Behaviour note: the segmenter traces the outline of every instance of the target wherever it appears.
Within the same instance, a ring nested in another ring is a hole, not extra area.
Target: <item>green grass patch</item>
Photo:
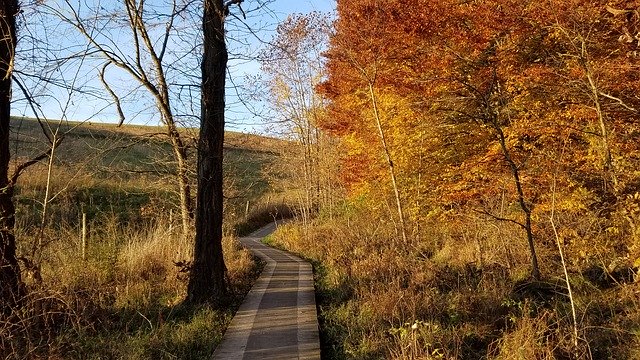
[[[146,316],[137,310],[121,315],[118,321],[120,326],[93,333],[89,332],[67,335],[72,345],[64,350],[63,357],[72,359],[103,359],[107,358],[128,359],[201,359],[210,357],[215,347],[221,340],[225,330],[232,317],[231,309],[220,311],[207,306],[192,307],[179,306],[171,308],[164,308],[146,312]]]

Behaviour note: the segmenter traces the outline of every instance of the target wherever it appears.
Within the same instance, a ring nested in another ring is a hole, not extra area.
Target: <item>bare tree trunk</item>
[[[107,60],[109,64],[115,65],[126,72],[149,92],[155,100],[157,108],[162,116],[162,122],[166,130],[166,134],[170,139],[173,152],[177,165],[176,174],[180,204],[183,233],[186,237],[191,231],[191,226],[193,215],[193,205],[188,174],[187,154],[186,147],[178,130],[177,124],[172,111],[169,93],[169,85],[166,78],[163,62],[175,18],[178,16],[175,5],[167,24],[163,41],[159,49],[149,33],[151,25],[145,23],[145,2],[137,0],[127,0],[123,1],[124,8],[131,33],[131,41],[134,47],[133,54],[125,56],[121,54],[116,54],[97,40],[94,29],[90,28],[80,16],[80,8],[72,4],[70,0],[64,0],[73,16],[67,17],[61,14],[61,19],[73,25],[89,42],[101,56]],[[124,122],[124,116],[117,95],[109,86],[105,78],[106,64],[100,73],[100,79],[108,92],[114,98],[120,118],[120,123]]]
[[[617,176],[615,171],[615,167],[611,153],[609,138],[609,133],[606,125],[603,111],[601,105],[600,96],[600,92],[593,76],[591,68],[588,63],[585,44],[582,40],[582,53],[581,58],[592,95],[592,97],[598,120],[602,142],[603,167],[606,175],[613,184],[613,189],[612,193],[615,194],[618,186]]]
[[[130,25],[135,34],[139,34],[149,52],[151,58],[152,68],[156,76],[156,85],[153,85],[146,76],[140,77],[144,86],[152,93],[156,100],[158,108],[163,116],[163,122],[166,128],[166,132],[171,142],[177,166],[178,193],[179,191],[183,236],[187,236],[190,232],[193,215],[193,210],[190,187],[188,176],[187,154],[186,147],[177,128],[176,122],[170,105],[169,86],[166,78],[162,59],[166,46],[166,39],[159,55],[155,50],[148,33],[147,25],[143,22],[142,15],[143,3],[135,0],[127,0],[126,5],[130,18]]]
[[[167,134],[171,140],[174,156],[177,162],[176,175],[178,182],[178,186],[180,202],[182,229],[183,236],[187,236],[190,232],[193,216],[193,204],[191,196],[191,189],[188,176],[188,169],[186,148],[175,124],[171,110],[168,106],[164,106],[165,110],[164,121],[167,128]]]
[[[53,132],[52,136],[51,153],[50,153],[47,171],[47,176],[45,190],[45,195],[44,195],[41,220],[40,229],[37,241],[34,241],[31,253],[31,257],[36,262],[40,261],[35,259],[36,255],[40,253],[42,246],[46,224],[48,215],[51,187],[52,174],[53,170],[54,160],[57,148],[59,127]]]
[[[531,272],[531,278],[535,280],[540,280],[541,276],[536,250],[532,226],[532,210],[525,197],[520,174],[520,168],[512,156],[512,154],[507,144],[507,140],[503,130],[503,125],[501,124],[499,111],[493,107],[492,102],[489,98],[494,91],[499,95],[498,99],[503,102],[501,94],[501,87],[499,83],[497,74],[494,67],[493,79],[493,83],[488,96],[483,98],[482,102],[484,109],[482,121],[486,125],[491,127],[494,131],[501,148],[502,155],[505,161],[509,166],[517,192],[519,206],[524,214],[524,224],[517,221],[512,221],[521,226],[525,231],[530,252]],[[482,93],[468,84],[464,85],[472,89],[477,94]],[[506,219],[499,218],[501,221]]]
[[[552,227],[561,262],[563,269],[564,275],[572,312],[573,328],[573,343],[576,354],[576,358],[579,358],[579,347],[578,324],[575,303],[573,295],[572,288],[568,272],[563,248],[555,221],[556,197],[557,173],[553,176],[552,189],[552,201],[550,219],[550,223]]]
[[[581,35],[575,35],[565,28],[558,27],[566,36],[574,47],[577,55],[573,54],[571,55],[578,57],[581,66],[585,72],[586,79],[598,120],[598,124],[600,132],[604,173],[605,192],[609,181],[613,184],[611,193],[616,195],[618,186],[618,180],[614,161],[611,152],[611,146],[609,138],[610,134],[607,128],[604,112],[602,108],[601,97],[602,94],[597,83],[597,79],[590,64],[589,53],[587,46],[587,40]]]
[[[372,83],[369,81],[369,91],[373,107],[374,117],[381,141],[387,162],[389,174],[390,176],[394,193],[396,205],[400,223],[402,238],[404,243],[407,243],[406,225],[405,224],[404,213],[398,187],[396,177],[394,165],[386,142],[386,138],[383,130],[379,114],[377,101]]]
[[[136,4],[135,0],[128,0],[127,7],[132,14],[130,21],[132,27],[137,27],[142,38],[151,56],[151,60],[156,77],[157,86],[152,85],[147,79],[143,79],[146,86],[154,96],[156,98],[157,106],[163,115],[163,121],[167,131],[167,135],[170,139],[177,164],[177,176],[180,201],[181,216],[183,232],[183,236],[187,236],[190,232],[193,215],[193,208],[191,196],[191,191],[188,176],[187,151],[181,136],[178,130],[174,116],[170,104],[169,87],[162,62],[162,58],[165,48],[163,47],[160,56],[156,53],[147,32],[147,28],[140,15],[136,11]]]
[[[225,278],[225,267],[222,250],[223,190],[223,171],[222,166],[223,158],[225,87],[226,66],[228,57],[224,36],[224,26],[225,8],[222,0],[205,0],[203,20],[204,52],[202,63],[202,104],[197,166],[198,179],[194,260],[188,286],[188,301],[197,303],[211,301],[220,305],[224,303],[227,293]]]
[[[492,119],[492,124],[498,136],[498,138],[504,158],[510,167],[511,171],[517,191],[519,205],[525,216],[525,222],[522,226],[526,232],[528,245],[530,250],[531,272],[531,277],[536,280],[539,280],[541,276],[536,251],[532,228],[531,215],[531,209],[526,202],[520,176],[519,168],[511,156],[511,154],[506,144],[506,139],[502,129],[498,123],[498,119]]]
[[[15,17],[19,12],[18,0],[2,0],[0,4],[0,314],[9,315],[23,293],[19,266],[16,255],[16,244],[14,232],[15,220],[15,209],[13,201],[13,185],[9,180],[8,172],[10,159],[10,115],[12,76],[13,64],[17,40],[16,35],[16,26]]]
[[[191,227],[193,216],[193,207],[192,203],[190,186],[188,178],[186,161],[184,157],[178,157],[178,172],[177,176],[179,181],[179,189],[181,213],[182,230],[183,236],[187,236],[191,231]]]

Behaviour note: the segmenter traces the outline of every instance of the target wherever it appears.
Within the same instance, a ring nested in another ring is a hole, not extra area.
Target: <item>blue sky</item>
[[[270,24],[269,29],[262,32],[259,34],[263,41],[269,41],[274,34],[275,26],[279,22],[287,18],[290,14],[299,13],[308,13],[314,11],[325,12],[329,13],[335,11],[335,0],[275,0],[269,7],[269,12],[256,20],[259,22],[265,22]],[[230,129],[238,129],[246,131],[261,131],[268,120],[269,114],[263,113],[257,116],[246,110],[244,104],[237,104],[236,90],[232,88],[227,91],[228,102],[229,108],[227,114],[228,124]],[[235,79],[234,84],[243,86],[243,79],[247,76],[252,76],[260,73],[259,64],[255,61],[230,60],[230,75]],[[259,47],[259,41],[256,39],[253,45]],[[259,104],[253,103],[249,106],[260,106]]]
[[[52,119],[100,122],[117,122],[118,118],[114,107],[98,79],[97,74],[104,61],[95,58],[67,61],[43,61],[47,58],[66,56],[80,52],[86,48],[86,41],[71,27],[55,23],[56,19],[26,8],[20,33],[19,50],[16,75],[29,91],[32,98],[36,100],[36,108],[40,115]],[[257,0],[244,0],[243,9],[248,13],[245,24],[234,18],[227,19],[228,43],[230,53],[229,76],[233,81],[227,80],[227,129],[236,131],[262,132],[269,117],[259,103],[251,100],[243,88],[252,89],[245,79],[259,75],[259,64],[252,59],[271,38],[278,23],[293,13],[307,13],[312,11],[331,12],[335,10],[335,0],[276,0],[270,3],[267,9],[255,10]],[[118,95],[122,97],[126,123],[135,124],[158,125],[158,119],[153,100],[146,95],[129,76],[120,71],[107,70],[107,80]],[[173,101],[176,112],[182,115],[189,126],[197,126],[197,107],[198,95],[189,94],[188,87],[178,87],[182,91],[175,90],[182,101]],[[34,116],[19,86],[14,86],[13,115]],[[175,72],[180,72],[180,67],[194,70],[198,68],[197,59],[193,58],[176,67]],[[91,1],[106,8],[117,6],[115,0],[83,0],[83,4]],[[116,46],[125,50],[130,41],[116,31]],[[34,79],[30,75],[43,71],[54,83]],[[48,0],[51,9],[64,9],[64,0]],[[185,41],[182,37],[175,42],[176,47],[188,47],[197,40]],[[78,90],[70,92],[58,85],[74,85]],[[188,80],[176,80],[178,84],[188,81],[193,84],[198,81],[193,76]],[[185,31],[194,25],[190,23],[183,23]],[[35,51],[30,49],[35,41],[38,45]],[[259,111],[246,110],[250,108],[258,107]],[[154,0],[157,5],[164,0]],[[250,34],[248,28],[256,33]]]

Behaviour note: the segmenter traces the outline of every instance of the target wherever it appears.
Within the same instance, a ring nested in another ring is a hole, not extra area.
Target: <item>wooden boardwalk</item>
[[[276,225],[272,224],[240,240],[242,244],[267,263],[261,275],[247,296],[236,314],[221,343],[213,354],[213,358],[222,360],[259,359],[283,360],[288,359],[320,359],[320,348],[312,269],[309,263],[291,254],[267,246],[261,243],[261,239],[273,231]]]

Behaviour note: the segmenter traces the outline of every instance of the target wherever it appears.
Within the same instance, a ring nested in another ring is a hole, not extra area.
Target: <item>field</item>
[[[46,160],[31,167],[21,176],[15,196],[17,219],[16,233],[23,277],[30,293],[26,305],[8,322],[0,323],[0,359],[42,358],[87,359],[198,359],[212,352],[237,306],[261,267],[234,239],[236,226],[248,229],[252,218],[263,218],[267,199],[279,198],[268,181],[272,165],[277,157],[277,141],[260,136],[226,133],[225,156],[225,233],[224,248],[231,288],[236,303],[225,310],[182,305],[186,284],[186,267],[191,256],[193,235],[181,235],[173,173],[171,148],[160,128],[137,126],[116,127],[112,125],[64,123],[51,125],[54,133],[64,138],[50,162]],[[12,153],[15,166],[47,149],[48,144],[37,122],[29,119],[14,119],[12,127]],[[194,162],[196,131],[184,129],[182,134],[189,144],[189,158]],[[86,246],[82,246],[83,216]]]

